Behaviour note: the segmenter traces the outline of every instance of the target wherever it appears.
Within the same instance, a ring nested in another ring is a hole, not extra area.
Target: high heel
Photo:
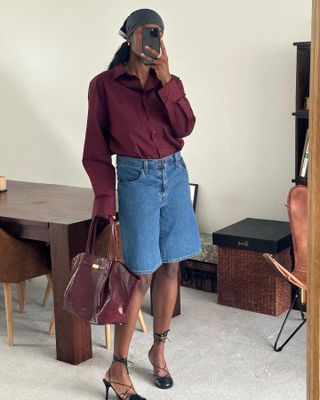
[[[108,400],[109,390],[111,386],[117,396],[118,399],[123,400],[147,400],[147,399],[141,396],[136,393],[132,394],[127,394],[129,390],[133,388],[133,384],[129,385],[120,382],[112,381],[110,378],[110,373],[108,373],[109,381],[105,378],[103,378],[103,383],[105,384],[106,390],[106,400]],[[115,355],[113,355],[113,360],[112,362],[118,361],[123,363],[126,365],[127,373],[129,374],[128,368],[127,364],[128,362],[127,358],[125,358]],[[113,383],[114,383],[122,385],[127,387],[128,389],[123,393],[119,394],[115,389],[112,384]]]
[[[161,367],[155,364],[151,361],[150,354],[155,342],[159,342],[163,341],[163,342],[167,339],[167,335],[170,330],[169,328],[168,330],[162,333],[155,333],[154,331],[154,343],[148,353],[148,356],[149,360],[153,366],[157,368],[166,372],[167,373],[165,376],[161,376],[154,373],[153,375],[155,379],[154,378],[154,382],[155,386],[161,389],[167,389],[172,387],[173,385],[173,380],[167,368],[167,367],[166,363],[164,367]]]
[[[111,385],[111,383],[104,378],[103,377],[103,381],[105,385],[106,389],[106,400],[108,400],[108,392]]]

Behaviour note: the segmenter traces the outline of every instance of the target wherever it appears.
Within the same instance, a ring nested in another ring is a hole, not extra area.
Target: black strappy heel
[[[150,353],[156,341],[157,342],[164,341],[167,339],[167,335],[170,330],[169,328],[168,330],[162,333],[155,333],[154,331],[154,343],[148,353],[148,356],[149,360],[153,366],[166,372],[167,374],[164,376],[160,376],[154,373],[153,376],[155,377],[154,382],[155,386],[161,389],[167,389],[172,387],[173,385],[173,380],[167,368],[167,364],[163,367],[156,365],[151,361],[150,357]]]
[[[123,400],[147,400],[146,398],[142,397],[136,393],[134,394],[127,394],[130,389],[134,387],[132,383],[130,386],[120,382],[112,381],[113,380],[108,381],[107,379],[103,378],[103,381],[105,385],[106,389],[106,400],[108,400],[108,396],[109,388],[112,387],[112,388],[116,394],[118,399]],[[113,355],[113,362],[118,361],[123,363],[126,365],[127,373],[129,374],[127,363],[132,361],[128,361],[127,358],[123,358],[119,356]],[[112,385],[112,383],[114,383],[122,385],[128,387],[128,389],[123,393],[119,394]],[[108,374],[108,375],[110,379],[110,374]]]

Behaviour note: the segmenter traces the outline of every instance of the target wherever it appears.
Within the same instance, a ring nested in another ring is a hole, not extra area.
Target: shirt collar
[[[115,79],[122,75],[122,74],[126,73],[126,71],[124,66],[122,63],[117,65],[113,68],[112,69],[112,78]]]
[[[127,72],[123,64],[121,63],[112,68],[112,78],[115,79],[125,74],[128,76],[126,77],[132,77],[132,75],[127,74]],[[150,81],[148,85],[149,88],[154,88],[160,81],[156,74],[155,70],[152,68],[150,68],[149,74],[149,78],[148,80]]]

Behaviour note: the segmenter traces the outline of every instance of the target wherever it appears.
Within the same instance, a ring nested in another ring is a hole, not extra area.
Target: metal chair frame
[[[301,296],[301,290],[298,286],[292,285],[294,292],[294,297],[292,301],[291,305],[286,315],[276,340],[273,347],[275,351],[280,352],[284,347],[298,331],[304,324],[307,320],[302,307]],[[302,321],[296,329],[291,334],[282,344],[278,346],[278,342],[279,340],[287,320],[291,312],[296,301],[297,301],[301,315]]]

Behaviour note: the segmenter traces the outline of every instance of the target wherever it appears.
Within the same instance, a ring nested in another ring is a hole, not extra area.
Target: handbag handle
[[[91,220],[88,236],[87,240],[86,249],[86,253],[93,254],[93,246],[96,234],[96,230],[98,222],[98,217],[96,214]]]
[[[118,239],[117,233],[116,224],[112,216],[108,216],[108,219],[111,224],[111,230],[110,237],[108,245],[108,257],[111,262],[115,260],[117,251]]]
[[[111,229],[109,241],[107,245],[108,251],[108,258],[110,262],[114,261],[116,258],[117,247],[118,241],[118,236],[115,222],[112,216],[110,214],[108,217],[108,221],[111,225]],[[87,243],[86,246],[86,253],[94,255],[94,245],[96,237],[97,227],[100,216],[96,215],[92,220],[90,225]]]

